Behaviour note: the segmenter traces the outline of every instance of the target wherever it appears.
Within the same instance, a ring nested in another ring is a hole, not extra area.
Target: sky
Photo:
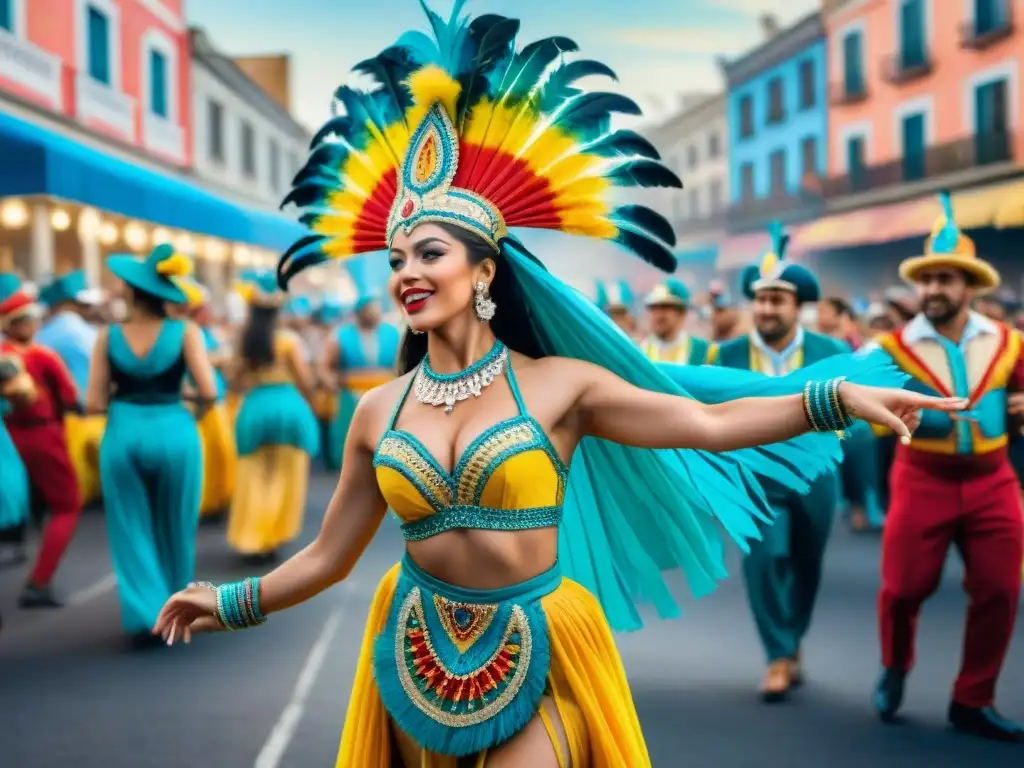
[[[710,94],[723,87],[716,57],[736,58],[762,42],[758,15],[771,11],[785,26],[819,7],[821,0],[469,0],[466,10],[473,15],[496,13],[522,20],[519,45],[557,34],[575,39],[583,56],[601,61],[618,73],[618,84],[600,83],[600,88],[624,91],[641,105],[649,122],[659,122],[677,111],[682,94]],[[189,24],[204,27],[212,43],[226,55],[289,53],[292,59],[292,110],[298,120],[314,132],[330,115],[332,91],[347,78],[352,65],[381,51],[408,29],[426,29],[426,19],[417,0],[186,0]],[[593,292],[593,279],[629,279],[638,287],[653,284],[660,274],[611,244],[549,232],[531,231],[520,233],[528,246],[540,255],[553,272],[585,292]],[[428,0],[429,5],[447,19],[453,0]]]
[[[526,42],[556,34],[573,38],[584,55],[607,63],[619,76],[618,88],[638,101],[653,120],[672,113],[682,93],[710,93],[722,88],[716,56],[735,57],[755,46],[761,39],[757,16],[769,10],[785,25],[818,7],[821,0],[469,0],[467,11],[473,15],[496,13],[522,19],[521,41]],[[352,65],[379,52],[409,28],[425,28],[426,21],[417,0],[243,0],[187,0],[188,23],[205,28],[215,46],[230,55],[288,52],[292,57],[293,113],[313,131],[329,117],[333,88],[345,81]],[[453,0],[428,0],[430,6],[447,18]]]

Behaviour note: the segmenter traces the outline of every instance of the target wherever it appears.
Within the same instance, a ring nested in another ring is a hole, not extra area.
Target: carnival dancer
[[[765,532],[763,540],[753,545],[743,564],[747,596],[769,664],[761,689],[765,702],[784,701],[793,687],[802,684],[801,644],[812,622],[813,611],[821,580],[824,556],[837,505],[838,477],[825,473],[813,482],[809,492],[798,493],[788,488],[766,488],[776,522]],[[804,266],[784,261],[788,237],[779,224],[772,227],[772,245],[758,264],[747,268],[742,279],[744,294],[753,301],[753,330],[748,334],[720,345],[714,359],[719,365],[779,376],[849,350],[843,343],[806,329],[798,322],[801,308],[820,299],[818,279]]]
[[[166,304],[186,305],[196,286],[189,282],[192,262],[167,244],[157,246],[144,261],[127,254],[109,256],[106,266],[126,285],[129,319],[102,330],[93,355],[87,399],[88,412],[109,414],[100,453],[100,469],[111,554],[120,598],[123,628],[139,644],[146,644],[163,600],[192,580],[196,534],[202,486],[202,450],[195,418],[182,401],[182,389],[187,373],[196,381],[198,418],[216,402],[216,384],[201,330],[189,321],[166,318]]]
[[[437,42],[417,31],[362,68],[394,85],[361,92],[345,85],[336,92],[347,112],[324,129],[289,198],[311,211],[311,233],[286,253],[278,270],[283,284],[308,265],[361,252],[390,251],[389,291],[410,326],[402,348],[402,376],[361,399],[347,437],[344,469],[318,539],[270,575],[216,588],[198,585],[169,600],[157,629],[171,641],[197,630],[260,624],[266,615],[303,601],[347,576],[390,508],[403,522],[407,555],[383,579],[373,600],[337,763],[339,768],[450,767],[469,755],[473,765],[641,767],[651,766],[621,663],[599,600],[564,574],[596,568],[595,588],[620,626],[637,621],[632,597],[651,597],[667,615],[678,610],[662,578],[662,568],[682,567],[699,594],[724,576],[719,523],[740,541],[756,531],[752,518],[768,514],[754,476],[798,484],[833,465],[839,450],[834,430],[855,414],[886,422],[908,435],[918,406],[959,407],[960,403],[851,383],[806,384],[801,376],[774,381],[743,371],[651,363],[591,301],[550,274],[507,229],[541,225],[618,241],[667,271],[674,269],[672,229],[654,211],[636,206],[612,207],[604,196],[614,186],[681,184],[636,134],[606,132],[613,111],[639,111],[625,96],[580,92],[575,77],[609,70],[593,62],[577,68],[562,59],[571,42],[557,37],[514,51],[518,23],[495,14],[468,22],[458,1],[450,22],[430,13]],[[683,382],[728,399],[741,391],[797,391],[783,398],[739,400],[716,408],[686,397]],[[812,377],[842,372],[888,380],[895,371],[846,359],[808,372]],[[710,453],[791,439],[785,446]],[[804,401],[822,434],[798,436],[810,429]],[[782,467],[781,450],[800,462]]]
[[[200,516],[207,518],[226,512],[235,491],[237,463],[237,454],[232,425],[226,405],[227,387],[223,372],[229,359],[220,340],[214,332],[209,290],[198,283],[187,308],[187,314],[200,330],[203,336],[208,358],[213,369],[216,392],[216,403],[205,410],[198,423],[203,456],[203,487],[200,506]],[[190,386],[194,387],[195,381],[189,376]]]
[[[3,293],[0,297],[0,322],[4,335],[0,354],[17,358],[34,383],[32,389],[23,389],[24,397],[10,399],[11,410],[4,417],[6,427],[28,473],[32,488],[47,509],[49,516],[44,528],[41,548],[18,603],[24,608],[54,608],[62,606],[52,590],[52,580],[63,556],[74,535],[81,509],[78,483],[68,450],[64,420],[65,414],[78,408],[78,394],[72,377],[59,357],[51,350],[33,341],[41,312],[34,287],[23,284],[15,274],[7,273],[0,276]]]
[[[878,343],[912,379],[908,388],[970,399],[970,409],[956,417],[925,410],[920,429],[910,444],[898,446],[890,483],[892,497],[882,544],[882,582],[878,602],[883,671],[873,699],[881,719],[891,721],[901,707],[906,677],[913,664],[916,627],[922,603],[937,589],[949,546],[955,543],[965,563],[964,586],[969,598],[961,666],[953,691],[947,718],[958,729],[992,739],[1024,742],[1024,729],[999,715],[993,707],[997,680],[1012,635],[1018,605],[1024,526],[1018,482],[1008,457],[1007,412],[1024,413],[1024,373],[1020,335],[969,310],[972,298],[997,289],[1000,279],[994,268],[976,255],[974,243],[956,226],[949,194],[940,195],[943,211],[921,255],[902,262],[899,275],[916,286],[922,312],[902,329],[879,338]]]
[[[283,298],[272,272],[248,275],[250,312],[232,369],[232,386],[244,395],[236,424],[236,439],[239,450],[238,486],[229,513],[228,542],[237,553],[259,560],[273,559],[281,546],[297,537],[301,531],[309,477],[310,461],[319,451],[319,431],[309,403],[314,392],[314,382],[296,332],[279,328],[279,314]]]
[[[644,301],[649,315],[652,334],[640,345],[644,353],[651,361],[698,365],[708,364],[714,353],[714,345],[703,339],[690,335],[685,329],[690,302],[690,293],[685,284],[674,278],[669,278],[653,288]]]
[[[623,280],[614,281],[597,281],[596,303],[628,337],[635,338],[637,331],[637,323],[633,313],[634,309],[634,297],[632,289],[627,281]]]
[[[400,334],[397,328],[381,319],[379,298],[375,292],[363,289],[354,306],[355,319],[339,327],[333,337],[326,342],[319,363],[319,377],[335,395],[337,404],[335,413],[329,429],[325,458],[328,469],[338,470],[342,467],[343,451],[348,430],[359,399],[368,391],[394,378],[396,359],[399,350]]]
[[[49,307],[50,315],[36,336],[36,342],[53,350],[61,359],[74,379],[83,407],[88,378],[91,355],[99,332],[93,321],[96,309],[102,298],[98,290],[89,288],[84,270],[77,270],[55,279],[40,292],[40,301]],[[98,455],[106,420],[101,416],[90,416],[80,412],[70,412],[65,415],[68,447],[78,480],[82,504],[86,505],[98,500],[100,495]]]
[[[0,567],[19,565],[25,562],[24,542],[25,530],[28,521],[31,501],[28,474],[4,423],[0,421],[0,520]],[[25,370],[20,357],[12,355],[0,354],[0,417],[5,416],[12,408],[12,402],[31,400],[34,396],[34,382]],[[0,284],[5,277],[0,276]]]

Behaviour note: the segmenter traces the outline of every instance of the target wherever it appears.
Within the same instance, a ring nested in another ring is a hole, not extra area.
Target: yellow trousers
[[[252,455],[239,457],[236,488],[230,508],[227,537],[231,548],[244,555],[267,554],[297,537],[301,531],[309,477],[310,457],[305,451],[289,446],[265,446]]]
[[[200,514],[205,516],[224,510],[230,502],[235,488],[236,479],[237,459],[234,436],[227,409],[224,405],[218,404],[206,412],[198,424],[203,453],[203,485]]]
[[[75,414],[68,414],[65,418],[65,424],[69,454],[77,477],[82,504],[86,505],[96,501],[101,497],[99,470],[99,450],[107,420],[102,416],[82,416]]]
[[[569,755],[559,754],[561,768],[650,768],[651,764],[624,671],[609,627],[597,599],[576,582],[564,578],[558,588],[540,600],[547,619],[551,652],[548,684],[567,738]],[[395,592],[400,568],[397,564],[381,581],[371,605],[336,764],[337,768],[392,768],[391,720],[381,701],[373,673],[373,648],[376,637],[385,629]],[[456,768],[456,758],[423,752],[420,768]],[[542,719],[554,741],[552,725],[541,711]],[[478,768],[486,765],[486,754],[477,757]]]

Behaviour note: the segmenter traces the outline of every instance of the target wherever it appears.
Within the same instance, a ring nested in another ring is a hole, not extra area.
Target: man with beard
[[[637,327],[636,321],[633,315],[634,296],[628,282],[624,280],[616,281],[598,281],[596,302],[600,309],[605,312],[624,333],[631,338],[635,338]]]
[[[994,268],[976,256],[974,243],[955,225],[949,194],[941,194],[943,213],[927,242],[924,255],[907,259],[899,266],[902,279],[915,285],[922,311],[902,329],[879,338],[878,343],[912,379],[907,387],[967,399],[970,407],[954,419],[926,410],[910,444],[898,446],[891,477],[891,500],[882,549],[882,581],[878,604],[883,669],[873,700],[882,721],[893,721],[902,703],[906,676],[913,665],[916,628],[922,603],[937,589],[949,547],[955,543],[965,566],[964,586],[969,598],[961,666],[948,711],[948,720],[959,730],[994,740],[1024,742],[1024,728],[1001,717],[993,707],[997,679],[1012,635],[1019,598],[1024,529],[1018,481],[1008,456],[1008,414],[1024,414],[1024,373],[1020,335],[970,310],[973,298],[997,289],[1000,279]]]
[[[641,345],[642,351],[651,361],[695,365],[709,364],[714,352],[714,346],[706,340],[690,335],[685,329],[691,297],[688,288],[678,279],[668,278],[654,288],[645,300],[650,322],[651,334]]]
[[[765,529],[762,541],[754,542],[743,566],[748,599],[769,665],[761,690],[765,702],[785,701],[791,689],[803,683],[800,655],[800,645],[810,625],[822,572],[824,554],[837,504],[838,482],[834,472],[816,479],[807,494],[765,488],[776,514],[776,521]],[[748,267],[742,278],[743,291],[753,302],[753,331],[719,346],[715,362],[720,365],[780,376],[799,368],[849,350],[845,343],[805,329],[798,322],[802,305],[819,300],[820,288],[815,276],[803,266],[783,261],[788,237],[779,224],[772,228],[772,247],[758,265]]]

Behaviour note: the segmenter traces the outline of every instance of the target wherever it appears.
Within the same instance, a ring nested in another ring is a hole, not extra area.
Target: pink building
[[[822,0],[829,45],[830,96],[829,209],[839,210],[910,198],[940,187],[965,187],[1019,172],[1024,158],[1024,131],[1022,125],[1024,38],[1024,0]]]
[[[188,167],[191,158],[190,69],[187,30],[183,12],[183,0],[1,0],[0,5],[0,89],[16,101],[54,112],[100,135],[135,148],[160,161],[175,166]]]

